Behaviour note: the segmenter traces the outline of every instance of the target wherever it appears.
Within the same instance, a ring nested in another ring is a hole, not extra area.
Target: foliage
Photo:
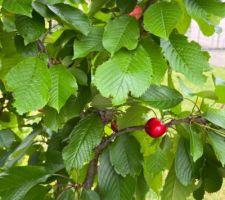
[[[147,199],[148,193],[153,193],[166,200],[183,200],[191,195],[198,200],[204,198],[205,191],[211,193],[220,190],[225,172],[225,113],[224,109],[225,97],[225,82],[215,77],[209,64],[209,54],[197,43],[189,40],[185,35],[192,19],[196,21],[203,33],[208,36],[213,34],[218,28],[219,21],[224,17],[225,3],[219,0],[85,0],[1,0],[0,40],[0,200],[71,200],[75,199],[88,200],[142,200]],[[144,123],[155,115],[163,121],[168,128],[167,134],[157,139],[150,138],[144,131]],[[214,87],[209,91],[202,90],[207,79],[213,81]],[[184,83],[195,84],[199,91],[190,91]],[[137,5],[144,10],[135,17],[135,12],[129,15]],[[185,106],[191,102],[192,108]]]

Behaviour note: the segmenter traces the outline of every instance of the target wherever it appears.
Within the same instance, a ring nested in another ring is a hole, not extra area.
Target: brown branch
[[[102,139],[102,140],[98,146],[94,149],[95,156],[94,157],[91,161],[89,165],[87,174],[83,184],[83,188],[87,190],[90,190],[93,184],[95,176],[97,172],[98,165],[98,161],[99,157],[104,150],[108,147],[108,145],[118,137],[126,133],[132,132],[145,129],[144,128],[144,125],[139,125],[141,126],[134,126],[122,129],[107,137]],[[188,117],[180,119],[174,119],[167,123],[166,125],[167,127],[171,127],[174,125],[181,124],[183,123],[190,124],[193,122],[200,124],[206,124],[207,120],[200,116],[188,116]]]
[[[99,156],[100,156],[104,149],[106,149],[107,146],[118,137],[123,134],[125,133],[132,132],[139,130],[143,130],[144,128],[144,126],[142,125],[140,126],[135,126],[122,129],[117,132],[116,132],[108,137],[102,139],[101,143],[95,148],[94,153],[95,151],[95,155],[94,157],[90,163],[88,169],[87,175],[83,184],[83,188],[87,190],[91,189],[94,179],[95,175],[97,171],[98,161]]]
[[[47,50],[45,46],[41,40],[37,40],[37,43],[39,52],[47,54]]]
[[[172,120],[165,125],[168,127],[170,127],[174,125],[185,123],[187,124],[191,124],[193,122],[201,124],[206,124],[207,122],[208,121],[204,118],[200,116],[188,116],[188,117],[180,119],[176,119],[178,120],[174,119]]]

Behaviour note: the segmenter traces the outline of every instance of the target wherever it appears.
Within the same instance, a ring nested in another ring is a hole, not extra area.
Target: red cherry
[[[118,132],[118,126],[116,120],[113,120],[111,123],[111,128],[114,132]]]
[[[143,13],[143,11],[141,7],[140,6],[136,6],[133,10],[134,11],[132,11],[127,15],[135,17],[137,21],[138,20],[141,18],[141,17]]]
[[[145,130],[148,135],[154,138],[157,138],[161,136],[167,131],[168,127],[162,122],[159,119],[155,118],[151,118],[150,121],[149,119],[145,125]]]

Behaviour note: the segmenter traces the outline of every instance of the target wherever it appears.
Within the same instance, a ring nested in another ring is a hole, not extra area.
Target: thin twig
[[[122,129],[105,138],[103,138],[99,145],[94,149],[95,156],[94,157],[91,161],[89,165],[87,174],[85,179],[83,183],[83,188],[87,190],[90,190],[93,184],[95,176],[97,172],[98,165],[98,161],[99,157],[104,150],[108,147],[108,145],[118,137],[126,133],[132,132],[145,129],[144,128],[144,125],[139,125],[141,126],[134,126]],[[180,119],[174,119],[167,123],[166,122],[166,126],[170,128],[171,127],[175,125],[185,123],[189,124],[193,122],[200,124],[206,124],[207,122],[207,120],[200,116],[188,116],[188,117]]]

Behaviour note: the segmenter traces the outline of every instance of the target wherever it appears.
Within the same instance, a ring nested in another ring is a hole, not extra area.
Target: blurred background
[[[212,36],[208,37],[203,35],[199,28],[198,24],[194,21],[192,20],[191,26],[187,33],[188,38],[201,44],[201,45],[205,50],[209,51],[210,55],[211,55],[210,62],[213,66],[224,67],[225,67],[225,19],[223,19],[220,24],[218,28],[218,33],[214,33]]]

